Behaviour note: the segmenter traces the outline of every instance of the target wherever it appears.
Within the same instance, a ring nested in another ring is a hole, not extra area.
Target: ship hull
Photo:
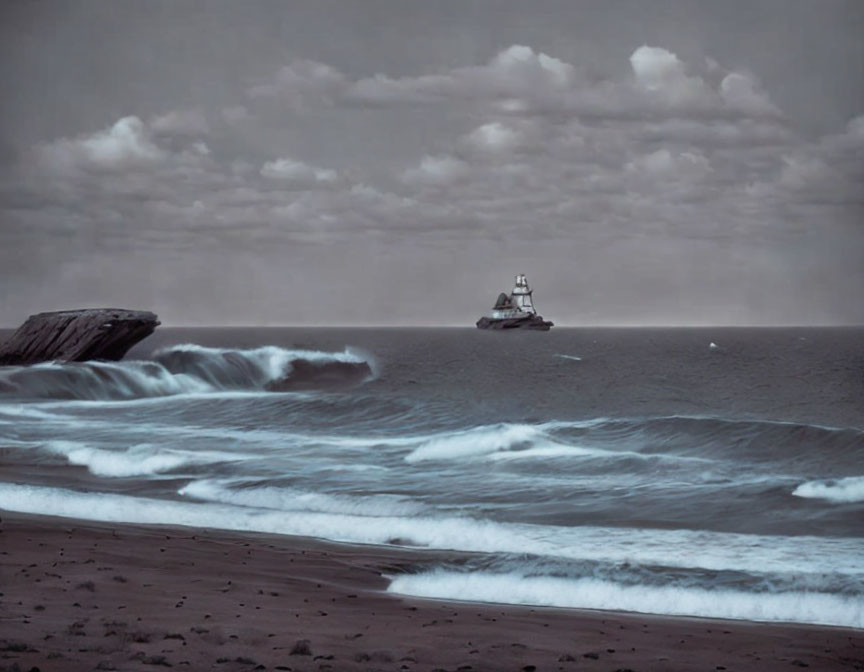
[[[484,316],[479,319],[476,324],[478,329],[504,330],[518,329],[529,330],[547,331],[553,326],[553,322],[543,320],[538,314],[525,317],[517,318],[503,318],[497,319]]]

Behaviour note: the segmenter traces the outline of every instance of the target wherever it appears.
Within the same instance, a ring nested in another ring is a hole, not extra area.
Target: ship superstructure
[[[510,294],[500,293],[491,311],[477,321],[476,326],[482,329],[508,329],[519,328],[541,330],[548,330],[554,324],[550,321],[545,321],[538,315],[533,302],[533,290],[529,287],[526,276],[518,273],[515,277],[514,288]]]

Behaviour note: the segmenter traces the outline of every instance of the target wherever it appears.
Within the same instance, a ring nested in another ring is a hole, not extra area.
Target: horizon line
[[[190,324],[160,323],[159,328],[164,329],[288,329],[292,328],[301,329],[476,329],[475,325],[455,324],[431,325],[423,324],[256,324],[252,323],[238,324]],[[776,324],[730,324],[726,323],[708,324],[665,323],[659,324],[619,324],[600,323],[596,324],[556,324],[552,329],[663,329],[667,328],[688,329],[707,329],[726,328],[759,329],[799,328],[803,329],[834,328],[864,328],[864,323],[829,323],[807,324],[780,323]],[[13,326],[0,326],[0,330],[17,330],[23,323]]]

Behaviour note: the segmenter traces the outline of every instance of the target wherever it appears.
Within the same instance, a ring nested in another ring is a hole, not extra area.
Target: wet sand
[[[415,599],[387,594],[384,575],[432,558],[437,554],[401,549],[328,543],[304,538],[155,526],[122,525],[2,513],[0,535],[0,670],[154,670],[166,667],[194,670],[325,670],[570,671],[601,672],[695,670],[864,670],[864,630],[660,617],[637,614],[508,606]]]

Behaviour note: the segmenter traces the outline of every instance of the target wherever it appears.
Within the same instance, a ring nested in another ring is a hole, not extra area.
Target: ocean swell
[[[268,390],[325,389],[343,384],[361,382],[373,376],[370,363],[360,354],[348,349],[341,352],[289,349],[271,346],[248,349],[209,348],[191,344],[173,346],[154,352],[153,361],[92,362],[76,363],[47,362],[25,367],[0,367],[0,397],[90,400],[94,401],[119,400],[187,394],[203,394],[226,391],[263,391]]]

